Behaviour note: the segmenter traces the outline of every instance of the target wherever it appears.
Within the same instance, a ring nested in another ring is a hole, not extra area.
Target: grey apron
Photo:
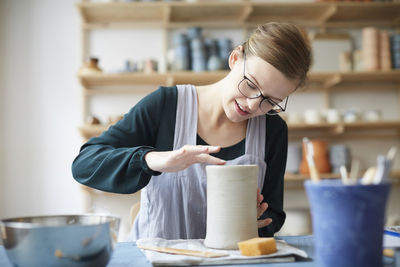
[[[158,176],[151,177],[149,184],[141,192],[140,210],[135,220],[129,239],[133,241],[142,238],[149,238],[158,237],[166,239],[204,239],[206,234],[206,181],[205,164],[194,164],[182,171],[171,173],[163,173]],[[192,85],[178,85],[177,109],[173,150],[178,149],[185,145],[196,145],[198,113],[196,88]],[[265,116],[260,116],[248,120],[245,144],[245,154],[232,160],[226,161],[228,165],[258,164],[259,168],[258,186],[262,191],[266,169],[266,164],[264,160],[265,151],[266,123]]]

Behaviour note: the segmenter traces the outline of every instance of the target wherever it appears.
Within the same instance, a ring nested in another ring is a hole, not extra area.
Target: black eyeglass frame
[[[245,97],[251,99],[255,99],[261,97],[262,99],[259,104],[259,108],[262,112],[266,112],[261,109],[261,105],[265,100],[273,107],[265,114],[272,115],[276,115],[285,111],[287,107],[287,104],[289,96],[286,97],[284,108],[280,105],[271,99],[271,97],[262,95],[262,92],[258,86],[245,75],[246,55],[244,51],[244,59],[243,74],[243,78],[238,84],[238,91]],[[243,93],[240,89],[240,84],[245,80],[249,81],[259,92],[258,96],[250,97],[248,96]],[[280,109],[272,109],[276,106],[280,107],[278,108]]]

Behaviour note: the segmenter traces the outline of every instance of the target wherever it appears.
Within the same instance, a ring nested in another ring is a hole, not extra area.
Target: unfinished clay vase
[[[237,242],[256,237],[258,237],[257,220],[257,201],[258,165],[243,165],[221,166],[206,166],[207,180],[207,224],[206,237],[204,243],[207,247],[222,249],[238,249]]]

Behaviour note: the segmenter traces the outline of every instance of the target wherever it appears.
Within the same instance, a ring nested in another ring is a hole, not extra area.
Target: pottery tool
[[[377,171],[374,178],[373,182],[374,184],[378,184],[387,181],[388,177],[390,176],[390,172],[392,165],[397,149],[396,147],[391,147],[386,156],[380,155],[377,158]]]
[[[314,151],[313,146],[309,139],[306,137],[304,137],[303,140],[306,150],[306,158],[308,166],[310,171],[311,179],[314,182],[319,182],[320,178],[319,177],[319,173],[315,165],[314,156]]]
[[[359,173],[359,168],[360,164],[359,160],[352,160],[350,174],[349,180],[350,178],[350,183],[354,184],[358,181],[357,180]]]
[[[387,159],[390,159],[388,160],[393,161],[397,151],[397,147],[394,147],[394,146],[390,148],[387,154]]]
[[[372,184],[376,173],[376,167],[371,167],[367,169],[367,170],[364,174],[362,179],[361,180],[361,184],[365,185],[370,184]]]
[[[213,252],[205,251],[190,250],[165,247],[152,246],[144,245],[137,245],[137,247],[141,249],[154,251],[163,253],[181,255],[192,256],[208,258],[212,258],[223,257],[228,256],[228,254],[217,253]]]
[[[383,155],[378,155],[377,158],[377,167],[375,176],[373,180],[374,185],[375,184],[378,184],[382,182],[383,180],[387,178],[390,167],[390,163],[388,159]]]
[[[348,178],[347,168],[343,165],[341,166],[340,167],[340,172],[342,183],[345,185],[349,185],[350,183],[349,176]]]

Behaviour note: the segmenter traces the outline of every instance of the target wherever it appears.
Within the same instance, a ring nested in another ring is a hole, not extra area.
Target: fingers
[[[267,226],[272,223],[272,219],[270,218],[265,218],[267,219],[259,220],[257,222],[258,228],[262,228]]]
[[[181,148],[182,149],[176,150],[175,158],[176,160],[187,159],[186,163],[189,166],[196,163],[204,163],[216,165],[223,165],[227,162],[226,161],[215,157],[208,154],[215,153],[216,153],[222,149],[218,146],[198,146],[186,145]]]
[[[268,209],[268,205],[265,201],[264,203],[260,203],[262,204],[257,208],[257,218],[258,218]]]
[[[194,162],[192,163],[204,163],[216,165],[223,165],[227,162],[226,161],[216,157],[206,154],[202,154],[194,157]]]
[[[198,146],[186,145],[177,151],[179,155],[190,156],[192,155],[205,154],[203,153],[210,154],[219,152],[221,148],[218,146]]]
[[[257,218],[260,218],[264,212],[268,209],[268,205],[266,202],[262,202],[264,198],[262,194],[260,194],[260,189],[257,189]],[[257,220],[258,228],[262,228],[272,223],[272,219],[270,218],[265,218],[267,219]]]
[[[260,190],[261,189],[257,188],[257,207],[259,207],[264,198],[262,194],[260,194]]]
[[[146,154],[145,156],[145,160],[149,168],[155,171],[166,172],[174,172],[182,170],[188,167],[193,164],[198,163],[206,163],[216,165],[224,165],[226,161],[209,155],[212,153],[216,153],[222,149],[218,146],[202,146],[186,145],[181,148],[177,150],[171,151],[157,152],[153,151]]]

